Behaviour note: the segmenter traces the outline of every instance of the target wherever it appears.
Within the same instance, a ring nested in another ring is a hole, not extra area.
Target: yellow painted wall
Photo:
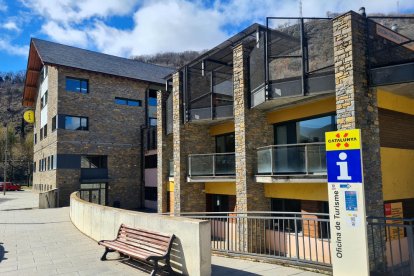
[[[236,195],[236,184],[233,182],[209,182],[205,183],[205,193],[212,194],[232,195]]]
[[[387,109],[403,113],[414,115],[414,99],[403,96],[398,95],[381,89],[377,89],[378,101],[378,106],[381,108]]]
[[[167,184],[167,191],[170,192],[174,192],[174,183],[175,182],[171,181]]]
[[[222,135],[222,134],[231,133],[235,131],[234,123],[233,121],[229,121],[224,123],[212,126],[209,128],[209,132],[211,136]]]
[[[295,106],[273,111],[267,114],[267,120],[269,124],[273,124],[281,122],[303,118],[336,111],[336,102],[335,97],[329,97],[331,98],[324,99],[316,102],[312,102],[307,104],[301,105],[295,105]]]
[[[263,184],[265,189],[265,197],[278,198],[294,199],[307,200],[328,201],[327,183],[267,183]]]
[[[414,198],[414,150],[381,147],[380,153],[381,155],[381,162],[382,176],[384,200],[406,199],[410,198]]]

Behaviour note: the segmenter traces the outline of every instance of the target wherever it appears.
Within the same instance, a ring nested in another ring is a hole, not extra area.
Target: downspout
[[[145,155],[144,138],[146,130],[148,130],[148,120],[149,122],[148,113],[148,103],[149,89],[150,85],[147,85],[145,92],[144,106],[145,114],[145,124],[140,126],[140,149],[141,157],[140,155],[141,161],[141,185],[140,189],[141,193],[140,202],[140,207],[141,209],[145,208]]]

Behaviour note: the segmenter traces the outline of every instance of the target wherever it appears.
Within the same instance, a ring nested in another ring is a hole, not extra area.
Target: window
[[[145,168],[157,168],[157,156],[156,154],[154,155],[149,155],[145,156]]]
[[[115,103],[119,105],[137,106],[141,106],[141,101],[139,100],[128,99],[126,98],[115,97]]]
[[[207,212],[233,212],[235,209],[236,200],[236,196],[230,195],[207,194],[206,194],[206,206]]]
[[[80,195],[81,199],[94,203],[102,205],[106,205],[107,199],[107,184],[105,183],[84,183],[80,184]]]
[[[149,125],[152,126],[157,126],[157,118],[149,118]]]
[[[234,133],[228,133],[230,134],[226,134],[214,137],[216,138],[216,153],[228,153],[235,152],[235,138]]]
[[[51,162],[50,169],[52,170],[56,169],[56,160],[54,155],[51,155],[50,158],[50,164]]]
[[[68,130],[88,130],[88,118],[86,117],[70,116],[66,115],[65,118],[65,126],[64,128]]]
[[[42,170],[41,164],[42,162],[43,161],[39,160],[39,168],[38,169],[40,173]]]
[[[48,101],[48,92],[47,90],[41,98],[41,109],[42,109],[47,105]]]
[[[50,156],[48,156],[47,159],[47,170],[50,170],[51,168],[51,161],[50,163],[51,159],[50,161]]]
[[[54,132],[56,130],[57,126],[57,116],[54,116],[52,119],[52,132]]]
[[[90,91],[89,90],[88,80],[82,79],[73,78],[69,77],[66,77],[66,91],[73,92],[81,93],[86,94]]]
[[[157,201],[157,187],[145,187],[145,200],[153,201]]]
[[[48,68],[47,66],[43,66],[40,73],[40,83],[42,83],[47,76],[48,74]]]
[[[33,171],[35,174],[36,170],[36,162],[33,162]]]
[[[41,128],[40,131],[40,141],[44,140],[43,139],[43,128]]]
[[[302,143],[325,142],[325,132],[330,131],[336,131],[336,115],[332,114],[333,115],[324,116],[296,121],[285,122],[285,123],[275,125],[275,144],[291,144]]]
[[[296,212],[301,213],[301,201],[293,199],[282,199],[272,198],[271,201],[271,211],[280,212]],[[276,222],[275,228],[289,232],[295,232],[295,221],[292,219],[282,219],[278,220],[280,224],[279,226]],[[281,213],[276,216],[283,217],[295,217],[295,214]],[[297,219],[297,227],[296,231],[300,232],[302,229],[302,221]]]
[[[44,134],[43,133],[43,138],[46,138],[47,136],[47,124],[45,124],[43,128]]]
[[[37,133],[34,133],[34,143],[36,146],[37,142]]]
[[[89,168],[93,169],[98,168],[107,168],[107,156],[82,156],[81,159],[81,168]]]

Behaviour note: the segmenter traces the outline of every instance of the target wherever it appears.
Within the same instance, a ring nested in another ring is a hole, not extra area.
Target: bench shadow
[[[172,248],[170,254],[170,263],[173,270],[174,271],[172,275],[188,275],[188,271],[187,269],[182,246],[181,242],[179,238],[175,237]],[[132,267],[143,272],[150,274],[153,269],[152,265],[145,262],[141,262],[141,261],[128,258],[124,258],[122,257],[115,259],[108,257],[107,261],[119,261],[124,264]],[[163,270],[165,263],[164,261],[159,261],[159,273],[156,275],[169,275],[166,271]]]
[[[236,269],[222,266],[212,264],[212,275],[223,275],[242,276],[256,276],[261,274],[258,274],[246,271]]]
[[[6,251],[5,250],[3,245],[4,244],[0,242],[0,264],[3,260],[7,260],[7,258],[5,258],[5,253],[9,253]]]

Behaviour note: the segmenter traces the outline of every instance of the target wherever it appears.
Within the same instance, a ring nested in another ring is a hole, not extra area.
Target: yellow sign
[[[339,150],[360,149],[361,147],[360,130],[358,129],[353,129],[351,130],[343,130],[339,131],[327,132],[325,134],[326,146],[326,150],[329,151]]]
[[[402,202],[396,202],[392,203],[388,203],[384,204],[385,210],[385,216],[388,218],[401,218],[401,220],[387,220],[386,223],[389,224],[403,224],[403,207]],[[394,240],[400,239],[404,237],[404,227],[387,227],[387,238],[391,238],[389,239]]]
[[[23,116],[24,120],[28,123],[33,124],[35,120],[35,115],[33,110],[28,110],[26,111],[25,111]]]

